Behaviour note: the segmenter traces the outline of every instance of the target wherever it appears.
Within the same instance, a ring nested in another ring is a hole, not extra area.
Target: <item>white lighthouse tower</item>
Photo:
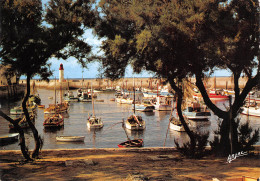
[[[63,65],[61,62],[59,69],[59,82],[63,82],[64,80],[64,72]]]

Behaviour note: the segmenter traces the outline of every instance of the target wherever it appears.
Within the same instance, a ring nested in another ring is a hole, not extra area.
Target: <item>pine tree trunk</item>
[[[182,89],[178,87],[175,83],[173,79],[169,79],[170,84],[171,86],[177,94],[177,110],[179,118],[184,128],[190,139],[191,145],[191,149],[195,150],[194,149],[196,145],[196,144],[193,132],[190,130],[184,119],[181,108],[183,95]]]
[[[38,134],[38,133],[37,129],[36,129],[34,124],[31,122],[29,112],[28,114],[28,110],[26,104],[28,100],[30,93],[30,83],[31,75],[29,74],[27,74],[27,78],[26,80],[27,86],[26,84],[27,88],[27,91],[22,103],[23,110],[26,117],[26,119],[29,125],[31,130],[32,130],[35,142],[35,148],[32,154],[32,158],[34,158],[38,157],[40,148],[42,143]]]
[[[21,143],[19,143],[21,150],[22,153],[25,159],[28,161],[33,160],[30,157],[29,153],[26,147],[24,133],[23,129],[17,124],[19,123],[15,121],[9,117],[0,110],[0,116],[2,117],[14,125],[15,131],[16,129],[19,133],[19,142]]]

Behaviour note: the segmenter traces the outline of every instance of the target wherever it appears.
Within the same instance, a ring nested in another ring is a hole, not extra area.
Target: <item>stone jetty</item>
[[[145,88],[155,89],[156,90],[158,85],[159,86],[164,83],[164,79],[156,78],[127,78],[115,80],[113,81],[109,79],[102,79],[98,78],[94,79],[82,78],[84,79],[67,79],[60,83],[59,80],[56,80],[56,84],[54,79],[49,81],[49,82],[36,79],[32,80],[30,84],[35,84],[37,88],[55,89],[54,88],[55,85],[57,89],[70,89],[87,88],[91,88],[91,84],[92,85],[94,89],[102,89],[100,90],[109,89],[115,89],[116,87],[120,87],[125,89],[132,90],[134,83],[136,88],[140,87]],[[229,89],[233,89],[233,81],[232,77],[210,77],[212,78],[207,78],[204,82],[207,88],[212,88]],[[240,78],[239,81],[240,88],[243,88],[245,86],[247,79],[245,78]],[[195,84],[195,78],[190,78],[190,81]],[[20,84],[25,84],[26,80],[20,80]]]

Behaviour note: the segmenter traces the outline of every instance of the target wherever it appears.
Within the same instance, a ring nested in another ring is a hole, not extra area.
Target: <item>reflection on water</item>
[[[95,102],[95,115],[102,118],[104,125],[103,129],[95,130],[89,130],[86,125],[88,116],[93,114],[92,106],[91,102],[72,102],[68,113],[63,114],[64,118],[64,127],[53,130],[43,128],[43,121],[49,115],[44,115],[43,109],[37,109],[36,111],[37,115],[35,125],[40,135],[44,140],[44,144],[43,149],[72,148],[116,148],[119,143],[126,141],[128,137],[132,139],[143,138],[145,147],[162,147],[164,143],[169,122],[170,111],[168,112],[163,111],[145,112],[136,112],[136,114],[141,116],[146,122],[146,129],[143,131],[138,131],[124,130],[122,127],[122,119],[127,119],[133,112],[131,105],[126,105],[118,104],[114,101],[109,100],[114,97],[114,93],[98,93],[98,99],[103,99],[105,102]],[[216,115],[212,115],[209,122],[203,123],[191,122],[190,125],[196,128],[197,132],[202,133],[210,132],[210,139],[212,140],[214,135],[212,133],[217,129],[218,123]],[[181,144],[189,140],[187,134],[184,132],[178,132],[169,129],[165,146],[170,147],[174,147],[174,139],[178,140],[180,144]],[[61,135],[85,136],[84,143],[66,142],[56,142],[56,137]],[[47,98],[51,95],[55,95],[53,90],[38,89],[38,92],[42,100],[41,104],[48,108],[48,104],[52,104],[54,101]],[[21,104],[21,102],[9,103],[10,102],[1,103],[2,111],[9,115],[10,108],[12,108]],[[30,149],[34,149],[34,143],[33,136],[30,130],[28,128],[25,132],[26,141],[28,144]],[[0,118],[0,134],[5,134],[9,132],[8,122],[2,118]],[[254,128],[260,128],[260,118],[250,117],[250,125]],[[0,149],[20,149],[17,142],[12,144],[1,146]],[[220,102],[217,102],[217,106],[221,107],[223,111],[228,103],[224,101]],[[241,116],[241,122],[245,122],[247,120],[247,116]],[[76,90],[73,94],[76,95]]]

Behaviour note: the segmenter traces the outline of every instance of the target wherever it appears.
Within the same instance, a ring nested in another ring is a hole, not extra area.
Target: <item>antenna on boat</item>
[[[134,115],[135,113],[135,80],[133,76],[133,84],[134,98]]]

